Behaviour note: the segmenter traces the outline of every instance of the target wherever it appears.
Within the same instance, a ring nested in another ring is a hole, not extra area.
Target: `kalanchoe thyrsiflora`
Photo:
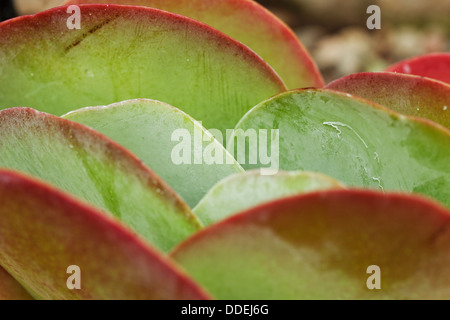
[[[112,5],[81,5],[79,1],[69,1],[81,9],[80,29],[69,29],[66,23],[72,12],[67,6],[0,23],[0,109],[0,140],[0,299],[263,299],[448,298],[449,235],[448,230],[450,191],[450,130],[437,124],[448,124],[449,91],[446,82],[448,54],[419,57],[388,69],[437,79],[388,73],[352,75],[319,90],[324,83],[311,58],[290,29],[258,4],[245,0],[216,0],[203,7],[198,1],[116,0],[120,4],[151,6],[200,19],[239,40],[234,39],[198,21],[150,8]],[[189,148],[175,149],[177,129],[198,137]],[[244,158],[234,152],[229,140],[243,133]],[[174,162],[174,151],[183,151],[182,158],[195,161]],[[274,160],[268,169],[263,157]],[[285,92],[287,88],[316,87]],[[435,199],[431,200],[410,193],[420,193]],[[435,122],[409,115],[425,116]]]

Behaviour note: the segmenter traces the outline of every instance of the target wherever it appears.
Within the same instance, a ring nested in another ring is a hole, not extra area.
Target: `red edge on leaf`
[[[255,1],[245,0],[228,0],[230,7],[236,8],[236,10],[243,10],[247,12],[251,12],[256,16],[257,16],[268,25],[270,26],[274,33],[279,34],[288,43],[292,50],[301,60],[311,76],[315,83],[312,85],[315,87],[324,87],[325,83],[322,75],[318,67],[306,48],[299,39],[292,29],[283,21],[269,10]],[[95,3],[95,0],[67,0],[63,5],[80,5],[88,3],[88,2]],[[223,0],[212,0],[209,2],[223,2]],[[207,4],[211,6],[215,4]]]
[[[425,126],[439,131],[450,139],[450,129],[443,126],[428,119],[424,118],[401,114],[390,109],[384,106],[363,98],[340,91],[325,87],[327,88],[306,88],[290,90],[276,95],[264,101],[263,104],[268,101],[275,99],[284,95],[288,95],[294,92],[300,93],[305,91],[314,92],[327,92],[341,96],[350,99],[356,100],[362,103],[369,105],[374,108],[385,112],[394,118],[399,119],[403,118]],[[257,108],[261,105],[258,105],[253,108]]]
[[[81,13],[87,9],[89,13],[100,14],[104,14],[116,17],[126,15],[134,16],[138,14],[141,14],[147,17],[149,21],[156,19],[169,21],[174,24],[186,25],[187,24],[193,27],[196,32],[209,35],[218,45],[232,48],[236,51],[236,55],[239,55],[258,69],[269,79],[279,87],[280,91],[285,91],[287,88],[283,81],[271,66],[252,50],[243,44],[235,40],[229,36],[203,23],[185,16],[153,8],[139,6],[104,4],[80,4]],[[26,15],[7,20],[0,23],[0,33],[7,33],[1,30],[8,27],[14,27],[18,23],[21,27],[29,25],[37,28],[46,21],[50,21],[59,15],[65,19],[69,17],[67,13],[68,5],[54,8],[32,15]]]
[[[0,112],[0,120],[9,118],[13,119],[17,119],[17,115],[22,113],[21,117],[28,119],[39,118],[44,121],[58,123],[60,127],[64,127],[74,132],[79,132],[84,135],[88,135],[91,139],[104,141],[103,142],[115,161],[122,163],[122,168],[134,168],[138,170],[136,174],[147,186],[161,190],[160,196],[169,200],[185,214],[191,221],[195,221],[196,227],[202,228],[201,224],[184,201],[179,196],[173,189],[149,168],[136,156],[127,149],[106,136],[91,128],[75,122],[29,108],[23,107],[7,108]]]
[[[107,230],[110,234],[114,234],[119,241],[130,244],[136,252],[140,252],[145,259],[148,265],[159,264],[163,266],[167,272],[178,278],[179,283],[186,285],[186,290],[185,294],[191,299],[209,300],[211,297],[204,289],[200,287],[181,270],[176,264],[148,245],[137,235],[132,232],[113,218],[107,216],[96,209],[79,201],[63,192],[36,179],[14,171],[0,169],[0,188],[4,188],[8,192],[20,193],[34,195],[51,206],[60,207],[60,211],[68,216],[76,215],[83,220],[104,230]]]
[[[377,88],[380,84],[380,82],[389,81],[399,84],[400,87],[405,86],[413,87],[418,86],[425,90],[429,90],[433,92],[433,97],[438,97],[444,100],[446,98],[450,96],[450,85],[442,81],[431,78],[416,75],[395,73],[396,72],[360,72],[362,73],[351,74],[335,80],[326,85],[325,90],[331,90],[344,95],[349,95],[340,88],[345,88],[348,82],[360,83],[370,88],[370,87]],[[356,95],[352,95],[353,98],[363,101],[366,103],[371,104],[375,107],[380,108],[398,118],[400,115],[413,120],[444,129],[444,131],[449,132],[449,128],[439,123],[437,123],[429,119],[411,115],[403,115],[389,108],[389,106],[384,106],[363,97],[359,97]],[[437,111],[442,111],[442,106],[439,105]],[[423,97],[419,97],[421,100]]]
[[[294,50],[298,56],[300,56],[307,69],[314,78],[315,82],[314,87],[320,88],[324,87],[325,83],[322,75],[317,65],[314,60],[310,55],[308,51],[294,32],[286,23],[268,9],[256,2],[248,0],[244,1],[236,0],[230,0],[230,2],[234,2],[237,4],[242,3],[242,5],[248,6],[250,10],[254,11],[260,16],[262,16],[264,20],[274,28],[280,29],[279,31],[287,41]]]
[[[379,72],[363,72],[347,75],[333,81],[326,85],[326,89],[336,90],[335,88],[349,81],[365,81],[375,86],[379,84],[376,80],[391,79],[398,81],[398,83],[406,82],[407,84],[412,83],[422,85],[427,85],[433,87],[437,90],[445,90],[446,92],[450,91],[450,86],[448,83],[432,78],[424,76],[412,74],[407,74],[388,71],[383,71]]]
[[[392,72],[407,74],[410,74],[427,77],[442,81],[450,84],[450,53],[430,53],[401,61],[387,68],[385,71]]]
[[[311,203],[326,202],[330,199],[359,199],[375,205],[388,202],[394,203],[404,203],[416,207],[421,207],[427,209],[422,211],[425,214],[433,214],[438,216],[444,220],[450,222],[450,211],[433,200],[420,195],[403,193],[382,193],[382,192],[363,189],[336,189],[334,190],[319,191],[298,195],[292,196],[265,203],[229,217],[198,232],[180,244],[171,251],[170,256],[176,258],[177,254],[192,245],[206,237],[221,231],[222,229],[236,225],[240,225],[257,221],[272,221],[277,215],[287,211],[292,208],[300,207],[306,204]],[[300,214],[310,214],[307,212],[301,212]],[[396,213],[390,213],[392,216]],[[264,219],[260,218],[264,215]],[[366,214],[362,211],[361,214]]]

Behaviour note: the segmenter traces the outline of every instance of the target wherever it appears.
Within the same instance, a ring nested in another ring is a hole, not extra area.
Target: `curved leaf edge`
[[[188,206],[174,190],[155,173],[149,168],[135,155],[127,149],[108,137],[89,127],[76,122],[72,121],[27,107],[16,107],[0,110],[0,116],[14,117],[14,113],[22,111],[28,114],[32,114],[41,115],[50,120],[66,126],[71,129],[83,131],[97,139],[105,141],[109,148],[113,148],[116,152],[115,160],[122,162],[131,162],[138,171],[139,169],[138,175],[145,178],[145,182],[149,188],[156,188],[162,190],[161,195],[174,202],[172,203],[181,210],[191,222],[195,226],[199,229],[203,227],[201,223]]]
[[[0,168],[0,184],[15,183],[21,183],[28,189],[50,194],[53,197],[57,198],[71,206],[80,208],[77,211],[78,214],[84,214],[94,221],[109,225],[112,232],[119,234],[128,241],[136,244],[140,249],[144,253],[163,265],[184,282],[193,288],[200,297],[206,300],[212,299],[212,297],[205,289],[201,287],[193,280],[189,276],[189,275],[168,256],[166,256],[157,249],[153,247],[149,244],[137,234],[129,229],[116,218],[107,216],[98,209],[77,199],[69,194],[61,190],[50,185],[45,182],[17,171]],[[22,284],[27,291],[26,284]],[[36,300],[40,297],[34,297]]]

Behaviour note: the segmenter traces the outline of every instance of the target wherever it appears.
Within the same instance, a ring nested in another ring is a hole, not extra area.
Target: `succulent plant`
[[[213,0],[206,5],[201,1],[118,0],[112,1],[76,0],[33,16],[23,16],[0,23],[0,244],[0,299],[401,299],[449,299],[450,193],[450,53],[434,54],[400,62],[385,71],[349,75],[325,85],[316,65],[292,31],[263,7],[249,0]],[[81,29],[68,29],[69,5],[80,6]],[[371,265],[381,269],[382,289],[375,290],[367,284]],[[82,273],[81,287],[70,287],[68,279],[74,266]]]

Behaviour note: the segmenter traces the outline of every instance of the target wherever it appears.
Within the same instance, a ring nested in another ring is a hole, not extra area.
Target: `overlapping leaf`
[[[258,205],[275,199],[297,194],[334,188],[338,189],[344,187],[338,182],[321,174],[305,172],[285,172],[281,171],[272,175],[261,175],[260,170],[254,170],[228,177],[221,181],[211,189],[208,193],[193,210],[197,217],[202,221],[204,225],[208,225],[224,219],[231,215]]]
[[[57,115],[86,106],[105,105],[135,98],[149,98],[163,101],[181,109],[203,123],[206,128],[231,129],[248,110],[262,100],[285,90],[285,86],[271,67],[247,47],[212,28],[188,18],[152,8],[110,5],[80,5],[81,15],[81,29],[69,29],[71,14],[67,12],[67,7],[60,7],[31,16],[25,16],[0,23],[0,108],[15,107],[29,107]]]
[[[400,190],[420,193],[433,197],[450,207],[450,135],[449,131],[428,121],[406,117],[367,101],[329,90],[309,89],[288,92],[272,98],[258,105],[243,117],[236,127],[236,136],[245,133],[249,130],[279,130],[279,139],[271,140],[272,144],[279,144],[279,164],[281,170],[304,170],[324,173],[350,186],[373,188],[383,190]],[[251,164],[247,158],[245,163],[241,163],[246,170],[263,166],[260,160],[255,164]],[[258,148],[265,147],[258,144]]]
[[[375,73],[362,73],[346,76],[334,81],[327,85],[327,88],[345,92],[373,101],[389,108],[397,112],[408,115],[423,117],[429,119],[450,129],[450,85],[442,82],[427,78],[416,76],[385,72],[377,72]]]
[[[450,84],[450,53],[431,53],[401,61],[387,68],[386,71],[422,76],[431,78],[445,82]]]
[[[180,245],[171,255],[195,279],[219,299],[450,299],[449,253],[450,239],[450,212],[427,200],[408,195],[385,194],[371,191],[339,190],[313,193],[280,200],[254,208],[203,230]],[[371,289],[374,284],[380,285],[381,290]]]
[[[77,110],[64,116],[96,129],[125,147],[82,125],[24,107],[0,111],[0,299],[192,299],[209,299],[202,285],[219,299],[372,299],[450,299],[449,265],[450,211],[428,200],[412,195],[356,190],[339,190],[343,185],[323,175],[295,172],[264,176],[254,172],[241,173],[243,169],[201,125],[224,132],[237,124],[234,137],[251,131],[261,135],[254,142],[248,134],[249,151],[241,162],[245,169],[263,168],[261,133],[265,131],[278,169],[323,172],[351,186],[422,193],[450,206],[450,135],[450,124],[450,81],[447,74],[449,54],[433,54],[401,62],[387,70],[416,76],[386,72],[351,75],[331,83],[328,87],[339,91],[310,89],[287,92],[263,101],[287,88],[265,59],[281,74],[289,87],[322,86],[323,82],[313,62],[291,30],[255,2],[240,0],[217,0],[205,1],[113,0],[118,4],[144,5],[179,13],[206,23],[218,29],[180,15],[145,7],[110,5],[80,5],[94,0],[69,0],[82,8],[81,30],[70,29],[67,6],[0,23],[0,108],[27,106],[58,115],[86,106],[105,105]],[[174,188],[192,207],[206,194],[194,210],[209,227],[192,236],[170,254],[197,282],[193,281],[159,250],[168,251],[201,228],[201,223],[166,182]],[[82,272],[82,290],[70,290],[66,284],[69,265],[78,265]],[[367,272],[372,265],[381,270],[381,290],[369,290]],[[404,114],[429,118],[436,123],[391,112],[382,105]],[[177,155],[180,139],[189,146]],[[247,160],[258,153],[257,164]],[[162,180],[139,160],[155,170]],[[156,101],[149,98],[164,101],[180,109]],[[351,95],[363,97],[380,104],[376,104]],[[242,43],[217,31],[221,30]]]
[[[206,3],[202,0],[181,1],[177,0],[68,0],[67,4],[107,3],[111,4],[147,6],[183,15],[203,22],[227,34],[251,48],[273,67],[290,89],[305,87],[323,87],[323,80],[314,62],[293,31],[279,19],[270,12],[254,1],[242,0],[210,0]]]
[[[22,108],[12,108],[0,112],[0,166],[24,172],[42,179],[64,190],[113,215],[140,234],[157,247],[166,251],[200,228],[200,224],[184,202],[157,176],[128,151],[99,133],[79,124],[30,109]]]
[[[207,299],[208,295],[166,258],[150,248],[137,237],[124,227],[100,212],[79,202],[63,193],[38,181],[14,172],[1,170],[0,175],[0,262],[16,279],[20,281],[35,298],[46,299]],[[72,273],[67,271],[70,266],[78,266],[80,289],[69,289],[67,283],[75,280],[68,279]],[[5,284],[1,281],[0,288]]]
[[[211,187],[220,180],[232,174],[244,171],[222,145],[211,136],[201,125],[182,111],[163,103],[151,100],[133,100],[102,107],[95,107],[78,110],[65,115],[67,119],[82,123],[106,135],[119,143],[135,154],[177,192],[191,207],[195,206]]]

